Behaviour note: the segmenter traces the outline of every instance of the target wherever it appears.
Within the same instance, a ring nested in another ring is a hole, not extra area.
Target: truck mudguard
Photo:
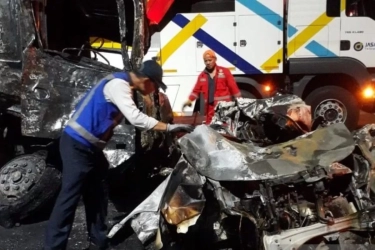
[[[346,57],[342,57],[338,58],[297,58],[289,59],[289,71],[290,75],[307,75],[330,74],[345,74],[350,76],[354,78],[357,82],[359,86],[367,84],[371,81],[371,76],[368,71],[365,65],[359,61],[355,59]]]

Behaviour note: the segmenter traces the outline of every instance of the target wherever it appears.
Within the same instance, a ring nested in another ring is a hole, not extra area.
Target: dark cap
[[[144,61],[141,66],[137,71],[139,74],[143,76],[148,78],[155,83],[161,88],[165,91],[166,91],[167,87],[163,82],[162,80],[163,76],[163,71],[161,67],[156,61],[152,60],[146,60],[148,61]]]

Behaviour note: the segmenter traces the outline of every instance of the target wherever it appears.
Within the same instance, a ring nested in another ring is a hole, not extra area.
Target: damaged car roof
[[[203,175],[213,179],[222,181],[227,180],[260,180],[269,179],[296,174],[303,171],[306,171],[316,166],[328,167],[334,161],[340,161],[349,155],[353,150],[355,145],[351,134],[344,124],[333,124],[335,125],[320,129],[302,136],[291,141],[262,148],[256,146],[250,143],[242,144],[230,141],[220,134],[211,128],[205,125],[200,125],[191,133],[186,135],[180,139],[179,144],[183,153],[189,162]]]

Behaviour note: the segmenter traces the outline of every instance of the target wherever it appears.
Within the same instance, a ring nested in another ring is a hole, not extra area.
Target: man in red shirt
[[[214,51],[210,50],[204,51],[203,57],[206,67],[203,72],[199,75],[196,83],[193,90],[190,95],[188,100],[184,103],[183,108],[187,106],[191,106],[192,102],[199,97],[200,92],[202,92],[205,100],[206,108],[206,119],[205,123],[208,124],[210,123],[214,115],[214,111],[216,104],[220,101],[232,101],[232,97],[241,97],[240,91],[229,69],[217,65],[216,62],[217,59]]]

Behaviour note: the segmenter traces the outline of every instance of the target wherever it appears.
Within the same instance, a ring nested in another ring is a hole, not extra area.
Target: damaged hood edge
[[[261,180],[272,179],[294,175],[310,169],[317,166],[328,167],[333,163],[341,160],[345,158],[354,150],[355,144],[351,134],[344,124],[336,124],[322,128],[287,142],[262,148],[254,146],[253,144],[240,144],[229,140],[211,128],[205,125],[197,126],[193,132],[184,136],[179,139],[179,144],[183,153],[190,164],[202,175],[212,179],[220,181],[249,180]]]
[[[171,174],[154,190],[154,192],[149,196],[138,206],[120,222],[113,226],[113,227],[110,231],[107,236],[108,238],[112,238],[125,224],[127,221],[136,215],[141,213],[148,212],[157,212],[159,211],[159,207],[164,193],[169,182]]]

